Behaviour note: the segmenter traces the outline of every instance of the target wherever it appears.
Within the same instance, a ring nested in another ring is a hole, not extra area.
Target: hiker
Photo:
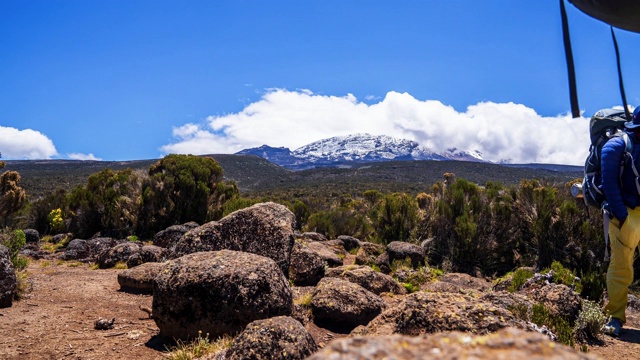
[[[625,310],[627,305],[628,287],[633,282],[633,262],[634,252],[640,241],[640,185],[636,168],[640,170],[640,105],[633,111],[632,120],[625,123],[625,131],[629,137],[615,136],[605,143],[602,149],[601,167],[602,171],[602,185],[606,199],[610,222],[608,232],[611,249],[611,256],[606,279],[608,302],[605,308],[606,314],[611,317],[604,331],[612,336],[617,337],[623,325],[626,321]],[[627,140],[633,144],[631,151],[627,151]]]

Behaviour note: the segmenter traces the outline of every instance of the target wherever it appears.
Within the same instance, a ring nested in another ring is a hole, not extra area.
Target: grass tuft
[[[120,261],[121,262],[117,262],[114,267],[116,269],[128,269],[126,262]]]
[[[306,294],[294,300],[294,304],[309,308],[313,299],[313,295],[311,292]]]
[[[222,350],[228,349],[231,345],[233,340],[230,336],[226,335],[212,342],[208,339],[208,335],[203,337],[201,332],[199,332],[198,337],[190,342],[186,342],[178,340],[176,345],[168,349],[169,353],[165,356],[169,360],[191,360],[202,357],[206,355],[215,353]]]

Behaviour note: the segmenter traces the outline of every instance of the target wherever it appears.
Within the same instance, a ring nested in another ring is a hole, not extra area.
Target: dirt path
[[[151,307],[152,297],[148,295],[136,295],[119,291],[117,275],[120,270],[90,270],[87,265],[71,267],[66,263],[58,265],[53,264],[43,267],[43,262],[32,262],[28,268],[28,278],[34,288],[27,296],[9,308],[0,309],[0,359],[109,359],[113,358],[128,359],[163,359],[164,347],[156,338],[158,331],[153,319],[147,319],[147,314],[140,310],[140,306]],[[640,359],[640,314],[630,311],[627,323],[619,339],[607,337],[601,346],[589,346],[589,352],[605,359],[617,360]],[[346,336],[311,326],[310,330],[317,342],[324,344],[334,338]],[[104,331],[94,330],[94,322],[100,318],[116,318],[114,329]]]
[[[120,270],[90,270],[87,265],[72,267],[64,264],[42,267],[43,262],[32,262],[28,268],[28,280],[32,283],[33,289],[25,298],[17,302],[10,308],[0,309],[0,359],[107,359],[111,358],[134,359],[152,359],[161,358],[162,352],[147,346],[153,343],[152,339],[158,332],[153,320],[147,318],[147,314],[138,308],[142,306],[151,307],[152,297],[148,295],[134,295],[118,291],[117,274]],[[94,322],[101,317],[110,319],[116,317],[113,330],[94,330]]]

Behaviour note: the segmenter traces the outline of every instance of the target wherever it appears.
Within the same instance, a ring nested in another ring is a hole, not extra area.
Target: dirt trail
[[[139,306],[151,307],[152,297],[148,295],[137,295],[120,292],[116,274],[122,270],[90,270],[87,265],[72,267],[65,264],[42,267],[42,262],[32,262],[28,268],[28,279],[33,287],[32,291],[23,299],[13,304],[10,308],[0,309],[0,359],[100,359],[111,358],[134,359],[154,359],[162,357],[162,352],[149,347],[155,341],[150,341],[158,332],[156,325]],[[116,318],[113,330],[94,330],[94,322],[101,317],[109,319]]]
[[[87,265],[71,267],[66,264],[42,266],[42,262],[32,261],[28,268],[28,278],[34,289],[23,299],[14,303],[13,307],[0,309],[0,359],[107,359],[111,358],[130,359],[163,359],[164,345],[157,339],[158,330],[153,320],[148,318],[146,313],[140,310],[140,306],[151,307],[152,297],[148,295],[136,295],[119,291],[117,275],[121,270],[90,270]],[[602,345],[589,347],[589,352],[605,359],[617,360],[640,359],[640,313],[628,312],[628,321],[619,339],[607,337]],[[325,344],[335,337],[341,337],[345,334],[334,334],[324,329],[313,327],[309,329],[317,342]],[[104,331],[94,330],[94,322],[101,317],[109,319],[116,317],[114,329]]]

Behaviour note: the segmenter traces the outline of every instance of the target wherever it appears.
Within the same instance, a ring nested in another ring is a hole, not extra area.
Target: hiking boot
[[[623,324],[621,320],[616,318],[611,318],[607,324],[605,325],[603,329],[604,333],[610,336],[614,337],[618,337]]]

